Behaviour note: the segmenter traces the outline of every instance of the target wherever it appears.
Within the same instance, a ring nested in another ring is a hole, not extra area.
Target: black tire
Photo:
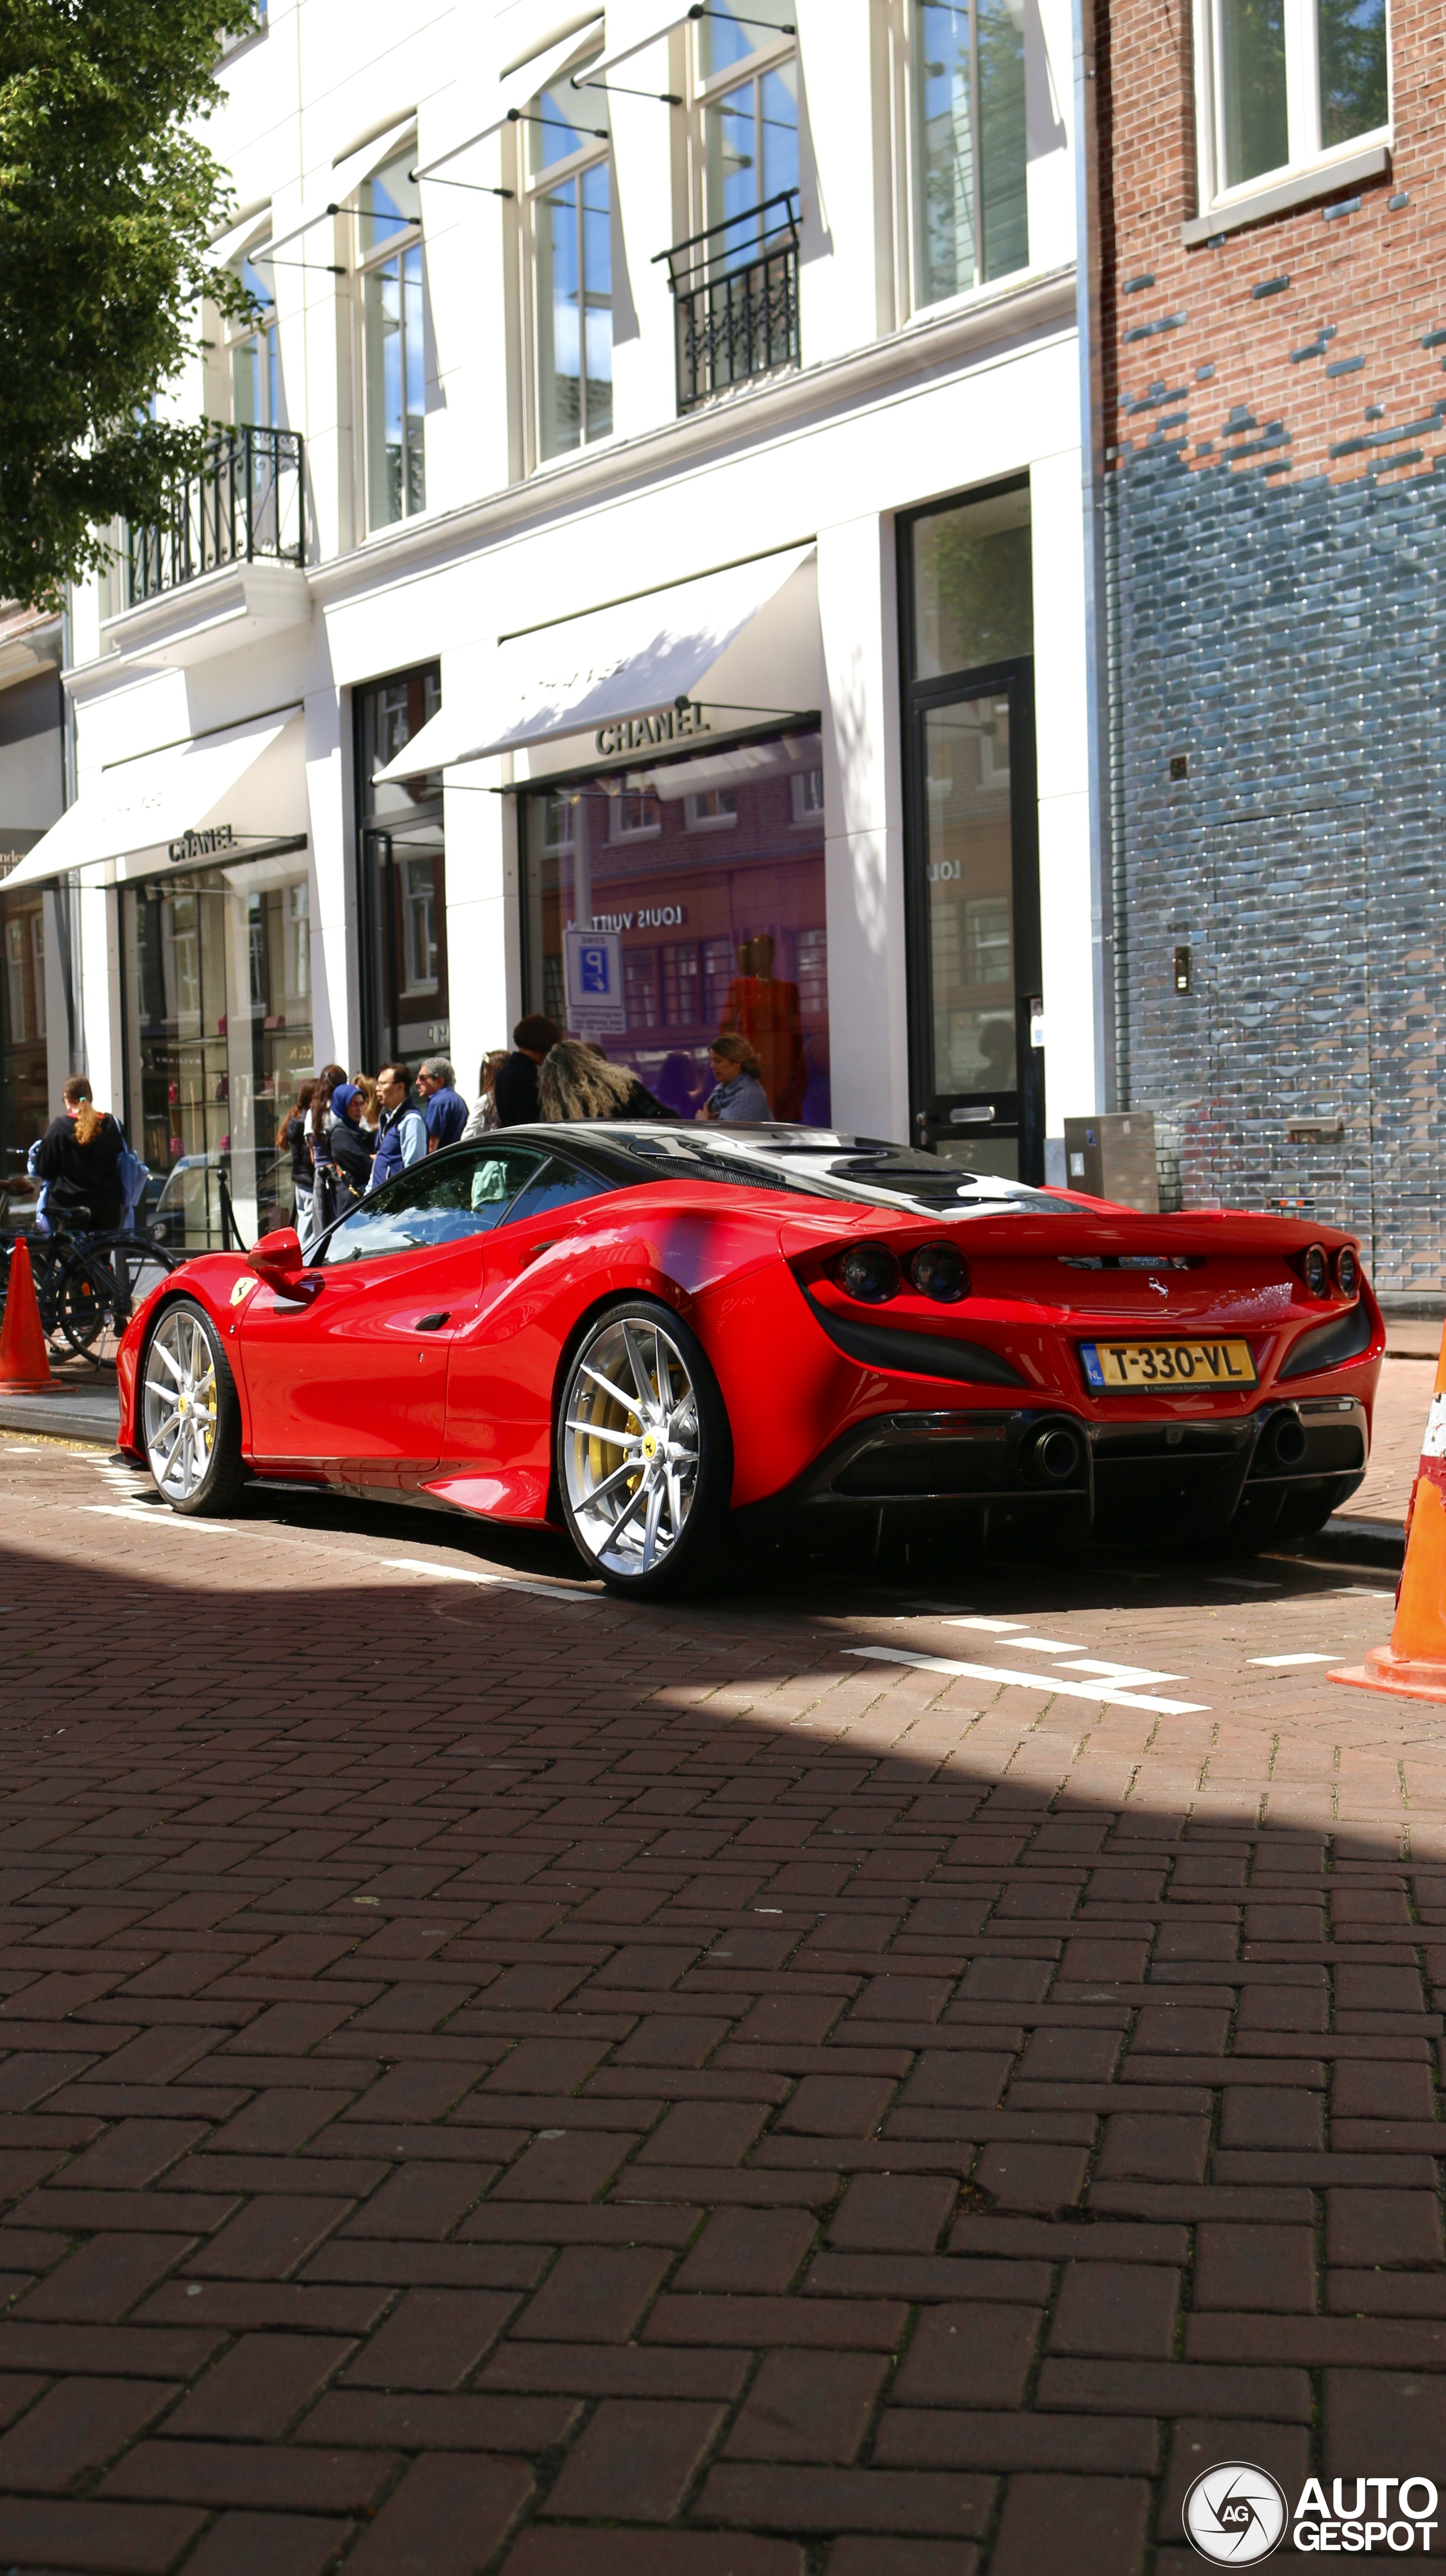
[[[137,1398],[137,1435],[159,1495],[178,1513],[188,1516],[219,1516],[231,1510],[245,1480],[239,1399],[220,1338],[206,1311],[192,1298],[175,1296],[161,1306],[142,1357]],[[176,1412],[162,1426],[166,1400],[174,1389],[179,1400]],[[187,1427],[192,1420],[205,1426],[197,1432]],[[199,1401],[188,1411],[193,1393]],[[180,1438],[169,1439],[174,1427]]]
[[[728,1521],[733,1475],[733,1448],[726,1407],[706,1352],[692,1329],[661,1301],[637,1296],[615,1300],[590,1320],[559,1379],[555,1440],[557,1486],[569,1535],[587,1571],[625,1598],[655,1599],[687,1589],[712,1588],[727,1570],[730,1555]]]
[[[55,1328],[78,1357],[90,1357],[111,1323],[118,1339],[128,1318],[121,1315],[116,1285],[103,1256],[78,1253],[68,1256],[59,1273],[54,1290]]]

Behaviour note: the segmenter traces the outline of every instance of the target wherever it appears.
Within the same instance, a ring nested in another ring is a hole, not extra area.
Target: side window
[[[417,1166],[367,1200],[332,1229],[317,1251],[316,1264],[330,1266],[424,1249],[484,1233],[503,1221],[514,1199],[547,1160],[541,1150],[503,1145],[469,1153],[453,1152]]]
[[[508,1222],[520,1222],[544,1216],[607,1192],[608,1184],[589,1174],[554,1159],[529,1183],[508,1213]]]

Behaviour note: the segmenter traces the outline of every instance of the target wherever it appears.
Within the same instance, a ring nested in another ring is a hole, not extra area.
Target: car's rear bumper
[[[859,1422],[837,1439],[787,1491],[754,1508],[761,1514],[802,1511],[810,1515],[898,1507],[916,1510],[999,1507],[1008,1522],[1037,1515],[1104,1535],[1181,1524],[1204,1531],[1224,1528],[1248,1501],[1254,1518],[1269,1520],[1289,1497],[1305,1508],[1318,1498],[1321,1519],[1356,1491],[1366,1470],[1369,1436],[1365,1406],[1354,1396],[1270,1399],[1248,1415],[1205,1420],[1142,1414],[1123,1421],[1094,1421],[1051,1407],[889,1412]]]

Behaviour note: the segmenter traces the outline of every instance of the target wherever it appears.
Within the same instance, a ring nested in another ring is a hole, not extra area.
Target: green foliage
[[[211,264],[207,243],[229,210],[228,181],[195,129],[221,97],[214,73],[221,38],[252,25],[252,0],[0,0],[0,552],[0,597],[54,605],[62,583],[101,567],[109,552],[99,529],[117,515],[142,524],[162,513],[168,482],[199,455],[203,430],[169,426],[143,417],[149,402],[193,350],[202,295],[229,312],[249,307],[237,281]]]

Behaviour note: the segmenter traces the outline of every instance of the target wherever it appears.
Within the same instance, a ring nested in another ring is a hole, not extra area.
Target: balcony
[[[179,480],[162,521],[123,533],[119,581],[126,605],[101,623],[104,645],[184,667],[267,637],[310,618],[311,602],[304,572],[305,540],[303,441],[300,434],[282,429],[212,424],[200,470]]]
[[[127,605],[133,607],[228,564],[263,559],[302,564],[302,439],[299,433],[274,428],[218,425],[213,428],[199,474],[185,477],[175,489],[172,512],[162,524],[130,531],[127,566]]]
[[[799,362],[799,196],[791,188],[709,228],[658,256],[667,262],[675,309],[678,411],[683,415],[734,385]]]

